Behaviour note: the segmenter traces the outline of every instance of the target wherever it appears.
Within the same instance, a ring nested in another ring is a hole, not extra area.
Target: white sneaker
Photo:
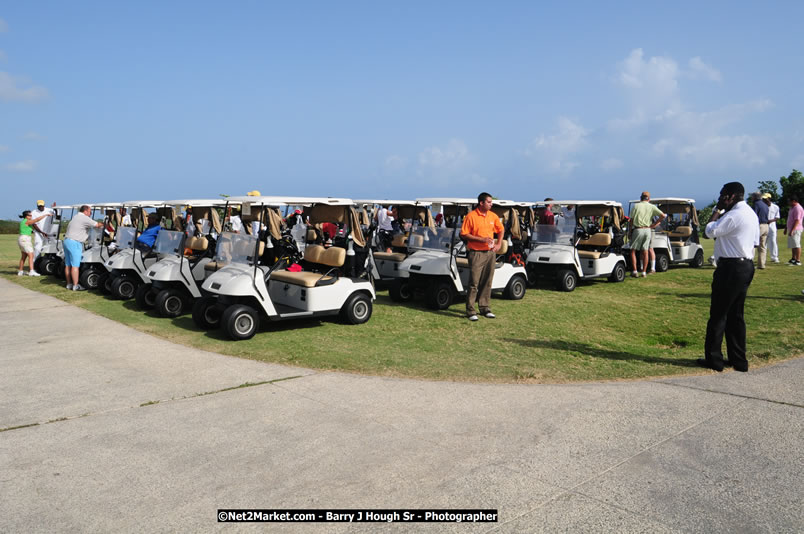
[[[24,271],[20,270],[19,270],[17,274],[17,276],[24,276]]]
[[[73,289],[73,284],[68,284],[64,287],[66,287],[66,289],[71,290]]]
[[[85,288],[79,284],[75,284],[72,288],[73,291],[84,291],[87,289]]]
[[[36,271],[31,270],[28,272],[28,276],[37,277],[42,276]]]
[[[647,277],[647,273],[645,272],[643,272],[639,275],[642,277]]]
[[[472,315],[468,317],[468,320],[474,322],[479,320],[478,316],[476,315]]]
[[[484,317],[491,319],[497,318],[496,317],[496,315],[490,311],[489,311],[484,314]]]

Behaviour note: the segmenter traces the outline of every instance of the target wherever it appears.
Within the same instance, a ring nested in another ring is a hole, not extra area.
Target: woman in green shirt
[[[19,264],[18,276],[22,276],[25,274],[23,268],[27,256],[29,267],[28,276],[40,276],[40,274],[34,270],[33,264],[34,260],[34,249],[32,243],[32,234],[33,230],[32,225],[51,215],[48,213],[32,220],[31,210],[25,210],[21,215],[19,235],[18,240],[18,244],[21,251],[21,257]]]

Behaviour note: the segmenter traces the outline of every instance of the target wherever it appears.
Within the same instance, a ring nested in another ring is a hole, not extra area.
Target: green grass
[[[379,291],[371,321],[361,326],[348,326],[333,320],[292,321],[266,324],[251,341],[231,342],[219,332],[198,331],[189,315],[171,320],[140,311],[130,302],[117,301],[93,292],[69,293],[56,278],[17,278],[15,264],[19,257],[15,236],[0,236],[0,274],[9,280],[143,331],[183,345],[239,357],[324,370],[340,370],[367,374],[449,380],[504,382],[559,382],[640,378],[657,376],[707,373],[694,365],[695,359],[702,356],[713,269],[709,265],[699,269],[680,267],[643,279],[628,279],[619,285],[602,281],[581,284],[572,294],[545,289],[529,289],[524,299],[515,302],[494,298],[492,306],[499,319],[470,323],[464,319],[462,302],[441,313],[427,310],[421,302],[402,305],[391,302],[385,291]],[[749,360],[752,367],[802,354],[801,326],[804,315],[804,269],[769,263],[768,269],[757,272],[746,303]],[[782,246],[782,261],[789,259],[789,252]],[[707,257],[713,242],[705,241]]]

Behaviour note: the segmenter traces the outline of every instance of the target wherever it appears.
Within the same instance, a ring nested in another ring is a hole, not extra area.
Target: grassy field
[[[711,372],[695,367],[695,359],[702,356],[713,268],[672,267],[669,272],[617,284],[600,281],[581,284],[572,294],[545,289],[529,289],[523,300],[514,302],[495,298],[492,305],[499,318],[471,323],[464,319],[462,302],[441,313],[427,310],[421,302],[403,305],[391,302],[385,291],[379,291],[371,321],[361,326],[347,326],[334,321],[307,320],[266,324],[251,341],[231,342],[217,332],[198,331],[189,315],[169,321],[136,309],[132,302],[120,302],[93,292],[68,292],[57,279],[16,277],[16,262],[20,259],[15,236],[0,236],[0,275],[16,283],[176,343],[239,357],[327,370],[339,370],[369,374],[447,380],[503,382],[560,382],[638,378]],[[752,368],[804,353],[801,330],[804,314],[804,268],[769,263],[767,270],[757,271],[746,304],[749,361]],[[781,261],[789,260],[789,251],[781,246]],[[705,241],[707,257],[713,242]]]

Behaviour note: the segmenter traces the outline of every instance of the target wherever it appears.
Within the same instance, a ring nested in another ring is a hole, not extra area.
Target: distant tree
[[[778,182],[771,180],[763,180],[759,182],[758,192],[763,193],[770,193],[772,196],[772,200],[776,201],[779,199],[778,186]]]
[[[780,181],[782,188],[782,193],[778,203],[779,204],[782,217],[786,219],[789,208],[789,201],[792,196],[797,196],[801,202],[804,198],[804,176],[800,171],[793,169],[791,173],[786,177],[781,177],[779,181]]]
[[[701,234],[704,228],[711,218],[712,212],[717,202],[715,199],[709,205],[698,211],[698,216],[700,227]]]

